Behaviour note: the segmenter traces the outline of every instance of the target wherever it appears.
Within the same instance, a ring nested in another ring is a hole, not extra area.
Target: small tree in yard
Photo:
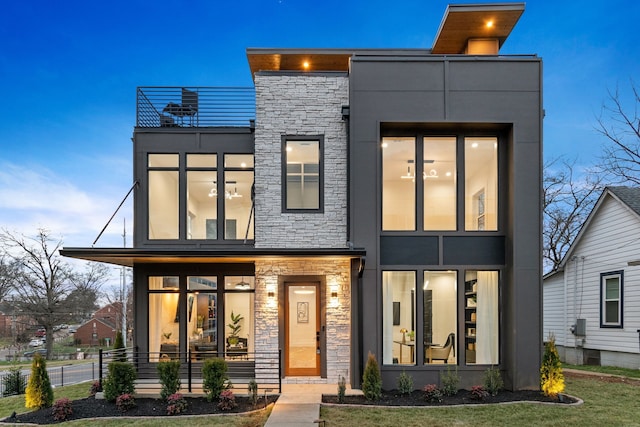
[[[126,352],[123,339],[122,333],[119,329],[116,333],[114,344],[114,361],[125,362],[127,361]]]
[[[382,382],[381,375],[378,363],[374,355],[370,351],[368,354],[368,358],[363,375],[363,381],[362,388],[364,395],[367,400],[376,400],[380,398],[382,393]]]
[[[105,399],[111,402],[115,401],[118,396],[125,394],[133,394],[135,390],[136,371],[133,365],[126,362],[119,362],[113,361],[108,364],[108,372],[107,376],[103,382],[103,391]]]
[[[545,344],[545,349],[541,369],[541,388],[544,394],[551,397],[555,397],[560,393],[564,391],[565,385],[560,359],[555,344],[555,337],[551,334]]]
[[[203,378],[203,389],[207,395],[207,400],[212,401],[219,398],[222,392],[226,387],[226,383],[228,379],[227,374],[228,366],[226,361],[221,358],[214,358],[205,360],[202,370]]]
[[[180,360],[169,360],[167,361],[160,361],[157,366],[157,370],[160,378],[161,386],[162,384],[160,395],[162,399],[166,399],[179,391],[181,384],[179,373],[180,367]]]
[[[25,405],[27,408],[38,409],[47,408],[52,406],[54,398],[53,390],[50,381],[46,368],[46,361],[36,352],[32,364],[31,375],[26,390]]]

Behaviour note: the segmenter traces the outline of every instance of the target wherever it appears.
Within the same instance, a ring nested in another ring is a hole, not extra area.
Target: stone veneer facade
[[[326,366],[327,378],[313,377],[292,377],[283,379],[288,383],[337,383],[342,375],[349,383],[350,375],[349,369],[350,360],[351,289],[349,285],[350,275],[350,261],[343,259],[291,259],[287,260],[256,260],[255,267],[256,290],[255,295],[255,348],[257,353],[264,352],[271,354],[278,353],[280,340],[279,317],[285,313],[278,313],[278,299],[284,297],[278,294],[278,281],[281,276],[298,276],[302,275],[325,276],[326,286],[323,290],[327,301],[325,322],[326,328]],[[256,360],[256,380],[260,383],[271,377],[277,368],[277,360]],[[333,301],[330,296],[332,288],[337,289],[338,299]],[[268,292],[274,292],[275,297],[269,299]]]
[[[343,248],[347,246],[347,125],[342,119],[342,106],[348,105],[348,77],[341,73],[334,76],[318,75],[283,75],[272,73],[256,73],[255,78],[256,105],[255,150],[255,248]],[[324,187],[324,213],[283,213],[281,204],[282,196],[282,138],[286,135],[322,135],[324,139]]]
[[[309,74],[255,73],[256,104],[255,151],[255,248],[287,248],[294,249],[347,248],[347,123],[342,120],[342,106],[347,105],[349,96],[348,78],[346,74]],[[350,261],[343,259],[293,259],[255,260],[256,291],[255,296],[255,348],[257,352],[278,352],[280,345],[279,319],[285,313],[279,313],[278,302],[284,296],[278,295],[279,278],[283,276],[324,276],[326,285],[322,290],[325,294],[326,356],[326,378],[293,377],[285,378],[285,382],[316,383],[337,383],[342,375],[349,381],[351,292],[350,287]],[[323,135],[324,196],[322,213],[282,213],[282,136]],[[256,376],[259,383],[261,374],[277,368],[277,362],[272,360],[256,360]],[[337,300],[330,297],[332,289],[339,291]],[[267,292],[274,292],[275,298],[268,298]]]

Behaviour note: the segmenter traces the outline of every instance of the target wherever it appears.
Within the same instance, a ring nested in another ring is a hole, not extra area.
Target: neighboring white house
[[[605,366],[616,366],[636,369],[640,367],[640,188],[620,187],[606,187],[557,270],[543,277],[543,297],[544,335],[545,339],[553,332],[562,361],[577,364],[599,364]]]

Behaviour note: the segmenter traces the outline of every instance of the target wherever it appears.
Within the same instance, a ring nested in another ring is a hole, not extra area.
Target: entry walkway
[[[338,387],[337,384],[283,384],[281,393],[264,427],[318,427],[318,423],[314,421],[319,419],[320,406],[322,398],[322,394],[337,394]],[[347,386],[346,394],[362,394],[361,390],[352,390]]]

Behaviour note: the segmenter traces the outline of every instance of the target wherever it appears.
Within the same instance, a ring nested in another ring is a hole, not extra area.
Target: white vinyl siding
[[[640,260],[640,217],[622,203],[610,196],[606,196],[589,222],[580,239],[572,250],[572,255],[565,265],[565,271],[545,279],[544,310],[544,334],[548,332],[547,328],[556,330],[558,318],[565,318],[566,345],[573,347],[576,343],[569,329],[578,317],[586,319],[586,333],[584,348],[632,353],[638,354],[638,329],[640,329],[640,266],[628,266],[629,261]],[[623,320],[623,328],[600,328],[601,280],[601,273],[624,271]],[[566,297],[556,290],[557,281],[563,281],[566,287]],[[567,302],[564,308],[557,301]]]

